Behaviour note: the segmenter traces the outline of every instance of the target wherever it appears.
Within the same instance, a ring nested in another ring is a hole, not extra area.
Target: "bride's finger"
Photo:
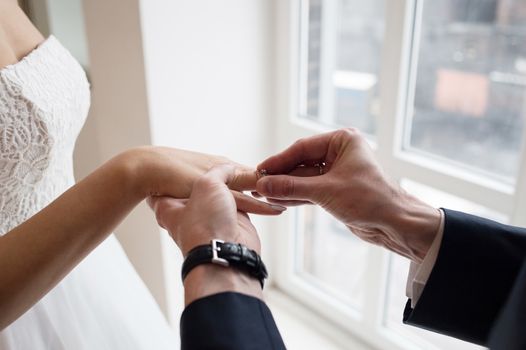
[[[256,173],[255,169],[244,167],[240,168],[236,168],[236,170],[233,178],[228,184],[229,188],[237,191],[254,190],[256,186],[256,183],[258,179],[257,173]]]
[[[256,199],[237,191],[231,191],[231,192],[235,199],[238,210],[248,213],[263,215],[278,215],[287,209],[286,208],[278,204],[267,203]]]

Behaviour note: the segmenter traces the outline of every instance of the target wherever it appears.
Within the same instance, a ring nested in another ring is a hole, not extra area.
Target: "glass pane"
[[[299,248],[297,271],[303,278],[344,302],[359,309],[362,304],[366,256],[367,252],[367,245],[354,236],[347,227],[319,208],[313,206],[303,208],[299,218],[301,227],[298,233]],[[345,278],[342,278],[342,269],[346,270]]]
[[[352,126],[357,127],[370,134],[375,134],[375,119],[379,112],[379,84],[380,56],[383,43],[384,25],[384,10],[385,0],[362,1],[356,0],[311,0],[301,2],[307,9],[302,25],[303,45],[302,66],[300,109],[302,117],[322,123],[337,126]]]
[[[513,180],[517,172],[521,138],[526,111],[526,2],[522,0],[445,0],[423,2],[422,26],[420,36],[413,116],[406,147],[431,153],[489,173]]]
[[[434,333],[422,330],[418,328],[402,324],[402,313],[407,299],[405,295],[406,284],[409,268],[409,260],[392,253],[390,260],[390,265],[384,319],[383,323],[387,328],[392,330],[401,335],[410,339],[422,348],[428,348],[430,343],[440,349],[470,350],[475,349],[484,349],[472,344]],[[502,214],[492,211],[479,205],[453,195],[445,193],[424,185],[407,180],[403,180],[401,184],[406,190],[429,204],[436,207],[444,207],[469,213],[505,223],[508,218]]]

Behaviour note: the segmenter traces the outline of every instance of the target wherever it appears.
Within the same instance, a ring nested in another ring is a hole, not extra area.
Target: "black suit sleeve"
[[[498,318],[509,305],[513,289],[526,282],[520,276],[526,253],[526,229],[504,225],[475,216],[444,209],[445,215],[444,235],[436,262],[416,307],[412,309],[409,300],[404,311],[404,322],[416,326],[482,345],[487,345],[490,333]]]
[[[223,350],[233,350],[237,349],[250,350],[278,350],[285,349],[285,346],[269,309],[264,302],[256,298],[239,293],[225,292],[206,297],[195,301],[186,307],[181,318],[180,328],[181,340],[181,350],[202,350],[206,349]]]

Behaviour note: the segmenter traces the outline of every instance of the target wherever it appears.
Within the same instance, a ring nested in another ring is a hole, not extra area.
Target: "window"
[[[379,112],[379,78],[380,62],[385,26],[384,13],[386,0],[373,0],[365,2],[357,0],[331,1],[314,0],[302,2],[306,13],[303,18],[305,29],[302,33],[305,44],[302,63],[306,82],[302,88],[302,97],[299,108],[302,117],[335,126],[354,125],[372,135],[375,130],[375,120]]]
[[[526,155],[524,149],[526,110],[526,45],[526,2],[518,0],[450,0],[437,2],[414,0],[290,0],[279,3],[279,84],[290,88],[280,93],[278,146],[282,149],[298,138],[344,126],[354,126],[364,130],[385,170],[406,189],[434,205],[457,209],[513,224],[526,224],[526,175]],[[283,252],[279,257],[276,284],[288,294],[373,346],[388,349],[478,349],[475,345],[401,325],[408,261],[359,240],[322,210],[307,206],[296,210],[281,226],[288,234],[279,238]]]
[[[312,284],[332,295],[356,309],[361,309],[363,304],[363,296],[364,290],[362,281],[366,272],[365,262],[368,254],[367,246],[356,237],[350,234],[347,227],[331,217],[329,214],[318,208],[309,207],[297,212],[297,253],[299,257],[296,272]],[[342,267],[352,266],[352,274],[342,278],[341,273]]]
[[[458,164],[469,166],[503,177],[512,182],[517,175],[526,102],[526,6],[524,1],[471,0],[424,2],[416,67],[416,83],[414,87],[414,101],[411,115],[412,119],[408,126],[405,148],[409,150],[419,150],[454,161]]]

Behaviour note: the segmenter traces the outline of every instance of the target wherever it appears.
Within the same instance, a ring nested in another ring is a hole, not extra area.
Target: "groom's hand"
[[[228,187],[229,182],[235,177],[235,168],[229,165],[221,165],[213,168],[195,182],[189,199],[176,199],[168,197],[152,197],[147,201],[154,211],[159,224],[167,230],[185,257],[191,249],[197,246],[210,243],[211,239],[219,239],[227,242],[240,243],[259,253],[261,249],[259,237],[247,214],[237,211],[235,201]],[[261,287],[258,280],[235,269],[209,264],[204,264],[192,269],[184,281],[185,289],[185,299],[186,305],[198,298],[224,291],[236,291],[261,298]]]
[[[439,226],[440,216],[438,211],[406,193],[396,184],[389,181],[375,159],[372,151],[364,137],[355,129],[344,129],[299,140],[287,149],[261,163],[257,168],[269,175],[257,181],[257,192],[274,202],[287,205],[306,203],[313,203],[319,205],[345,224],[359,237],[369,242],[380,245],[418,262],[424,257],[432,242]]]

